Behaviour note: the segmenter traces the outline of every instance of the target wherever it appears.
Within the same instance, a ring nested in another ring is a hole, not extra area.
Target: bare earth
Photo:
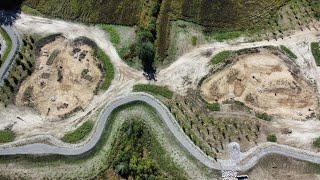
[[[34,106],[39,113],[49,119],[53,119],[62,118],[67,115],[78,109],[84,109],[94,95],[94,91],[101,79],[102,74],[100,70],[96,65],[100,62],[93,55],[93,51],[90,46],[83,44],[76,45],[61,36],[54,41],[41,48],[40,55],[36,61],[36,71],[24,82],[20,88],[16,98],[16,103],[21,106],[25,105]],[[59,52],[56,58],[52,62],[52,64],[48,64],[48,60],[54,51]],[[76,48],[79,52],[75,53],[71,52]],[[81,58],[79,57],[81,53],[86,56]],[[84,77],[84,72],[86,72],[87,78]]]
[[[261,52],[259,53],[241,56],[232,66],[225,69],[212,75],[202,84],[201,89],[202,95],[205,100],[211,103],[217,102],[221,103],[226,100],[233,99],[243,102],[246,105],[256,111],[279,116],[283,118],[304,119],[315,115],[315,111],[318,106],[318,102],[315,89],[303,78],[293,72],[281,58],[268,52]]]

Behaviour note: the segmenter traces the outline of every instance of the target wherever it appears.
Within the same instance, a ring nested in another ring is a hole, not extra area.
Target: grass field
[[[4,29],[0,27],[0,33],[1,35],[4,39],[6,44],[6,48],[4,52],[1,56],[0,63],[0,68],[2,64],[5,61],[9,54],[12,48],[12,43],[11,39]]]
[[[103,62],[103,67],[105,71],[104,78],[104,80],[101,86],[102,91],[103,90],[107,90],[111,84],[113,79],[114,79],[115,74],[113,65],[110,60],[110,58],[106,55],[102,49],[98,49],[97,52],[97,58]]]
[[[295,60],[297,59],[297,57],[290,49],[285,46],[281,45],[280,47],[281,49],[290,59]]]
[[[3,130],[1,131],[0,132],[0,143],[4,143],[11,142],[15,139],[15,133],[13,131],[9,130]]]
[[[317,65],[318,66],[320,66],[320,44],[318,42],[315,42],[311,43],[311,50]]]
[[[210,63],[213,65],[215,65],[221,63],[221,62],[226,60],[231,57],[232,53],[231,51],[223,51],[217,54],[211,59]]]
[[[136,92],[143,92],[150,93],[154,95],[158,95],[171,99],[173,96],[173,92],[168,89],[167,87],[159,86],[148,84],[138,84],[133,87],[133,91]]]
[[[114,45],[118,45],[120,42],[120,35],[114,26],[112,25],[103,24],[99,24],[99,28],[100,26],[109,36],[110,40]]]
[[[62,139],[62,141],[69,143],[76,143],[80,141],[85,139],[90,133],[92,130],[94,126],[94,122],[90,121],[86,121],[88,122],[83,123],[80,127],[71,132],[66,133]]]

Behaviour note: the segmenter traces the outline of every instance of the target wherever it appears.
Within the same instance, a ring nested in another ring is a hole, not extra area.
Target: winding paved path
[[[1,27],[6,31],[10,38],[12,42],[12,47],[9,54],[8,55],[6,59],[2,65],[1,64],[0,71],[0,83],[1,85],[3,81],[6,76],[6,74],[8,71],[13,61],[15,53],[16,53],[19,45],[19,41],[17,36],[15,32],[11,26],[9,25],[2,25]]]
[[[245,171],[251,168],[263,157],[269,154],[278,154],[302,160],[320,164],[320,154],[288,146],[271,143],[265,143],[255,147],[244,153],[241,153],[238,143],[232,143],[229,145],[229,149],[232,159],[228,160],[220,160],[216,161],[212,158],[204,154],[184,133],[173,116],[164,104],[152,96],[145,93],[133,93],[129,95],[119,98],[106,105],[104,109],[101,113],[95,125],[94,132],[88,141],[84,144],[78,144],[74,145],[65,143],[55,137],[47,135],[34,137],[20,141],[2,145],[0,147],[0,155],[19,155],[23,154],[42,155],[50,155],[55,154],[71,156],[80,155],[89,151],[97,144],[108,122],[108,118],[114,110],[120,106],[133,102],[140,101],[146,103],[155,109],[160,118],[174,136],[179,143],[183,147],[194,157],[207,167],[220,170],[230,170]],[[47,144],[43,143],[36,143],[45,140],[46,140]]]

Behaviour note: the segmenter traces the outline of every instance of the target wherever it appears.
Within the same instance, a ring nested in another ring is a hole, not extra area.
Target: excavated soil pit
[[[84,43],[80,42],[75,43],[68,40],[60,36],[41,47],[39,54],[36,60],[36,68],[33,74],[23,82],[16,97],[16,104],[22,106],[30,106],[37,110],[41,115],[51,119],[60,119],[69,115],[78,110],[85,108],[94,96],[94,92],[102,78],[102,73],[98,66],[99,62],[94,56],[94,51],[92,47]]]
[[[234,99],[242,102],[249,107],[258,112],[279,116],[283,118],[298,119],[304,119],[315,115],[315,113],[318,107],[318,102],[316,90],[301,74],[298,68],[293,62],[289,60],[280,53],[273,53],[269,50],[263,49],[258,52],[239,56],[234,58],[233,63],[225,68],[209,76],[201,85],[201,94],[204,100],[210,103],[223,102],[227,100]]]

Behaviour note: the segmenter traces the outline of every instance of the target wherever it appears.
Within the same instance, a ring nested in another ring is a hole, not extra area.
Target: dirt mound
[[[58,37],[53,41],[43,46],[40,51],[40,54],[36,61],[36,70],[21,86],[17,95],[16,100],[17,105],[25,105],[33,107],[43,116],[45,116],[51,119],[62,118],[76,111],[85,107],[93,97],[94,92],[102,77],[102,73],[98,67],[99,62],[94,56],[93,50],[89,45],[78,43],[73,43],[62,37]]]
[[[263,51],[261,52],[247,55],[243,55],[237,58],[237,61],[230,66],[212,75],[204,81],[201,87],[201,93],[203,98],[207,101],[211,103],[217,102],[221,103],[226,100],[233,99],[240,101],[256,111],[263,112],[273,115],[278,115],[285,118],[304,119],[315,114],[315,111],[318,106],[318,100],[314,88],[294,69],[292,64],[288,65],[286,61],[275,55],[267,51]]]

